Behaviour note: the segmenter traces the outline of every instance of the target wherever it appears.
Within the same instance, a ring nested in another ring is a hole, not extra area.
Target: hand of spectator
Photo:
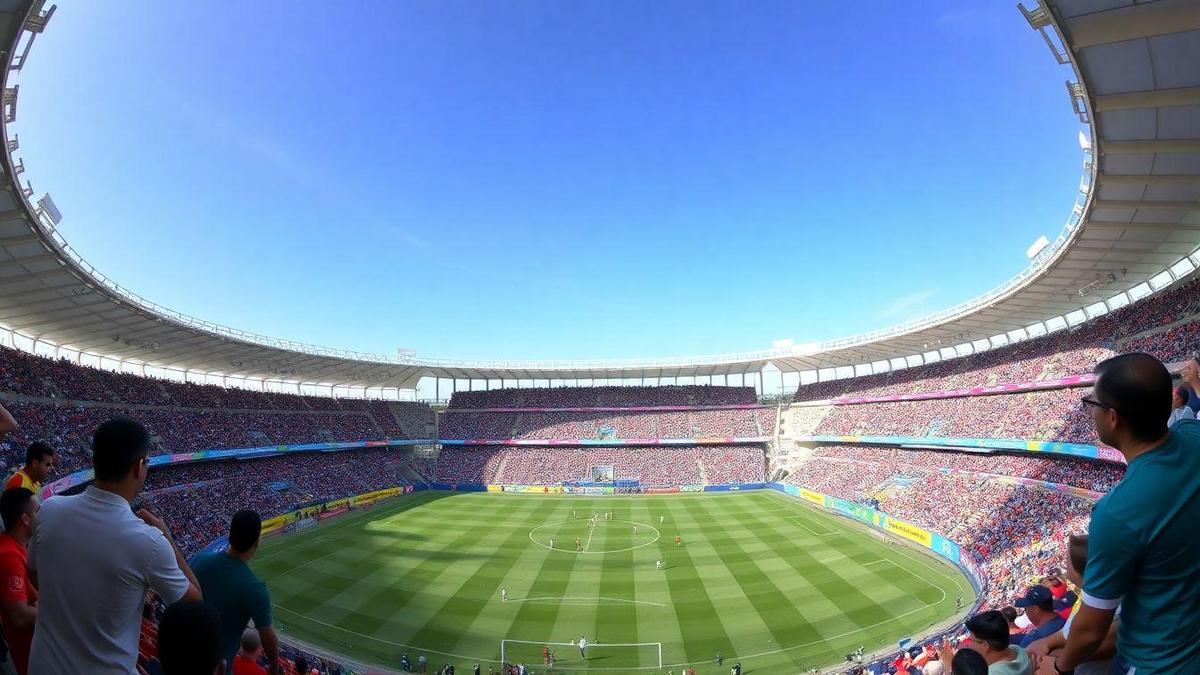
[[[136,515],[140,518],[147,524],[159,530],[170,540],[171,536],[170,530],[163,520],[147,509],[144,508],[137,510]]]
[[[1043,638],[1035,641],[1026,647],[1026,652],[1034,663],[1035,668],[1039,666],[1041,661],[1047,658],[1049,650],[1049,642],[1048,638]]]
[[[1048,657],[1042,657],[1035,666],[1035,675],[1059,675],[1054,665],[1055,659]]]
[[[947,669],[948,669],[953,659],[954,651],[949,638],[943,638],[937,649],[939,658]]]

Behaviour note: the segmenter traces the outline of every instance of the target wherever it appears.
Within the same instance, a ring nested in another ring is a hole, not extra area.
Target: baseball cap
[[[1030,606],[1052,603],[1053,597],[1049,589],[1044,586],[1036,585],[1029,588],[1024,597],[1018,599],[1013,603],[1017,607],[1026,608]]]

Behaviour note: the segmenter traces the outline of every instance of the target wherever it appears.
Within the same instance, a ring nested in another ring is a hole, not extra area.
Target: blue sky
[[[28,175],[39,194],[49,190],[65,216],[61,230],[85,257],[128,288],[168,307],[239,328],[331,346],[390,353],[400,346],[430,357],[567,358],[649,357],[763,349],[779,338],[807,342],[879,328],[962,301],[996,285],[1025,266],[1024,250],[1039,234],[1054,238],[1068,214],[1081,171],[1077,129],[1062,83],[1070,77],[1008,1],[916,6],[902,3],[538,1],[456,1],[183,3],[63,1],[23,72],[17,125]]]

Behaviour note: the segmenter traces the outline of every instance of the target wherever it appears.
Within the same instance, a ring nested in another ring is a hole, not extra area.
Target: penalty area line
[[[798,526],[802,527],[813,535],[818,537],[834,535],[838,533],[834,531],[817,532],[805,522],[805,516],[792,516],[787,519],[794,521]]]

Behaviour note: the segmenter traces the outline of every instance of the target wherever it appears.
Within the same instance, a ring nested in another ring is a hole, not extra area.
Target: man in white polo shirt
[[[140,422],[118,417],[102,424],[93,435],[94,483],[77,496],[49,498],[40,509],[38,526],[29,547],[28,565],[39,589],[39,609],[31,650],[29,670],[30,675],[67,673],[128,674],[136,672],[140,624],[145,592],[153,589],[168,605],[181,600],[201,600],[199,586],[163,521],[144,509],[134,515],[129,502],[140,492],[148,473],[149,435]]]

